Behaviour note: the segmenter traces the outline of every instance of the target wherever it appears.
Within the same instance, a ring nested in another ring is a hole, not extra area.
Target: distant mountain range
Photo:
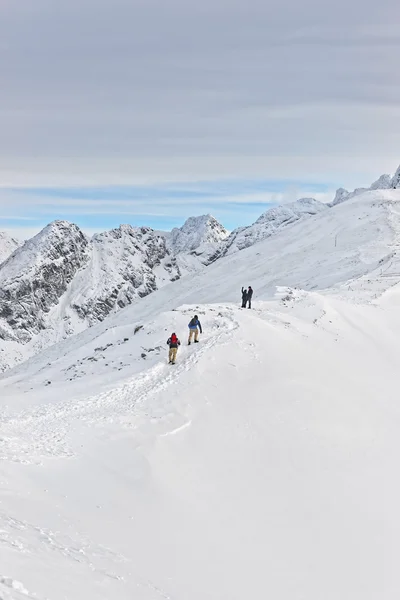
[[[368,189],[362,188],[349,192],[340,188],[331,204],[324,204],[312,198],[303,198],[295,202],[272,208],[261,215],[253,225],[236,229],[230,233],[211,215],[189,218],[184,225],[169,232],[160,232],[147,227],[136,227],[125,225],[89,238],[74,224],[64,221],[54,221],[34,237],[23,244],[0,232],[0,341],[7,342],[8,353],[0,353],[0,370],[18,361],[27,353],[21,347],[29,345],[28,355],[102,321],[109,315],[162,287],[206,268],[213,263],[280,233],[300,221],[313,218],[324,211],[334,211],[336,206],[368,190],[396,188],[400,186],[400,167],[394,177],[384,175]]]

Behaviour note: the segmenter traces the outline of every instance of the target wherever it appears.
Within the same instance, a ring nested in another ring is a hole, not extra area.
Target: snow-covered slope
[[[318,214],[326,210],[328,206],[312,198],[303,198],[298,201],[270,209],[261,215],[253,225],[234,230],[226,240],[220,246],[215,256],[219,257],[239,251],[251,246],[281,231],[287,226],[292,224],[298,221]]]
[[[281,231],[287,226],[291,225],[297,221],[316,215],[328,209],[328,205],[311,198],[301,198],[300,200],[284,205],[271,208],[261,215],[254,224],[236,229],[229,233],[215,218],[210,215],[189,218],[181,228],[175,228],[167,236],[167,244],[171,252],[176,258],[183,274],[199,271],[199,265],[207,266],[224,256],[234,253],[249,247]]]
[[[0,264],[4,262],[21,244],[16,240],[4,232],[0,232]]]
[[[296,269],[288,270],[288,264],[297,264],[297,249],[291,257],[285,256],[298,238],[305,243],[309,238],[309,231],[324,231],[325,221],[332,224],[335,233],[334,260],[337,261],[339,245],[354,224],[342,223],[338,197],[332,208],[311,198],[304,198],[294,203],[274,208],[264,213],[253,225],[235,230],[230,234],[210,215],[189,219],[182,228],[173,230],[170,234],[161,233],[145,227],[137,228],[126,225],[88,240],[75,225],[64,222],[55,222],[15,252],[0,268],[0,369],[4,369],[52,344],[101,321],[108,315],[176,280],[188,273],[192,275],[223,258],[252,247],[257,249],[256,254],[268,258],[269,278],[263,277],[263,282],[272,290],[276,273],[285,280],[288,273],[299,275]],[[382,202],[380,216],[384,227],[390,229],[387,207],[394,190],[372,190],[374,201]],[[366,198],[366,206],[370,208],[369,195],[358,190],[351,194],[342,189],[341,199],[348,202],[355,197]],[[208,285],[215,286],[219,276],[212,271],[203,279]],[[366,268],[361,257],[354,257],[354,273]],[[171,291],[171,302],[182,297],[178,287]],[[261,242],[278,236],[276,244],[259,247]],[[326,232],[313,246],[313,257],[318,244],[326,244]],[[381,177],[372,187],[387,186],[387,178]],[[354,253],[358,252],[357,239],[354,239]],[[231,267],[223,262],[221,272]],[[251,258],[251,262],[257,267],[260,262]],[[276,247],[279,264],[275,265]],[[368,228],[367,236],[375,237]]]
[[[248,248],[220,259],[202,271],[183,278],[140,300],[135,299],[127,314],[130,322],[139,323],[154,314],[185,304],[239,301],[241,286],[252,285],[255,291],[255,298],[268,298],[274,295],[277,286],[297,287],[309,290],[330,288],[330,294],[337,293],[357,294],[362,288],[364,296],[372,298],[400,280],[399,246],[400,242],[400,191],[396,190],[369,191],[331,209],[324,210],[313,218],[301,220],[283,229],[280,233]],[[0,357],[3,367],[8,366],[38,351],[34,341],[23,348],[0,340]],[[85,339],[93,339],[103,327],[118,327],[119,318],[118,314],[110,316],[104,324],[85,333]],[[59,322],[59,316],[54,322]]]
[[[389,189],[363,193],[308,219],[301,219],[259,243],[221,259],[205,269],[147,295],[107,319],[20,364],[0,379],[1,472],[0,535],[0,597],[9,600],[83,600],[182,599],[238,600],[258,598],[323,600],[398,600],[399,482],[395,475],[400,450],[398,396],[400,384],[400,190]],[[186,346],[187,323],[196,312],[204,328],[199,344]],[[174,330],[182,340],[176,366],[168,366],[166,340]],[[241,286],[251,284],[255,291],[253,311],[238,309]]]
[[[259,263],[249,274],[259,293],[252,312],[228,303],[200,304],[166,311],[171,299],[168,286],[143,299],[99,325],[31,360],[0,382],[1,422],[0,595],[8,600],[78,600],[141,599],[241,600],[245,598],[397,600],[399,594],[397,536],[399,526],[397,457],[400,450],[397,390],[400,384],[400,293],[398,287],[371,305],[360,287],[355,306],[345,286],[334,294],[285,289],[268,302],[263,299],[261,262],[253,247],[225,260],[239,271],[213,267],[209,270],[224,276],[212,290],[198,285],[205,275],[174,284],[183,292],[212,301],[225,293],[228,300],[243,278],[250,258]],[[315,230],[307,229],[312,240],[297,242],[299,273],[308,267],[307,281],[327,281],[326,265],[330,264],[332,282],[341,283],[345,261],[350,272],[356,246],[350,242],[355,233],[366,265],[367,233],[374,231],[381,218],[380,205],[369,198],[373,224],[355,223],[343,238],[336,267],[327,244],[319,266],[310,245],[323,249]],[[165,340],[174,329],[184,341],[188,320],[196,310],[205,329],[199,345],[181,346],[175,367],[167,365]],[[342,221],[359,210],[356,199],[338,208]],[[332,235],[331,211],[323,215],[326,235]],[[277,244],[279,235],[261,245]]]
[[[326,206],[312,199],[303,199],[298,202],[271,210],[262,215],[253,226],[237,230],[230,235],[211,215],[189,218],[182,228],[175,229],[169,234],[158,232],[146,227],[137,228],[126,225],[88,239],[76,225],[63,221],[54,222],[16,251],[0,268],[0,339],[14,344],[0,343],[0,369],[4,369],[27,356],[103,320],[106,316],[188,273],[194,273],[223,256],[250,246],[300,220],[326,210]]]

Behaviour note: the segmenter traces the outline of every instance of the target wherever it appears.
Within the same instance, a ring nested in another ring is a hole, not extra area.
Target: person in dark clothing
[[[190,345],[192,340],[193,335],[194,337],[194,342],[198,344],[198,338],[199,330],[201,334],[202,332],[202,327],[197,315],[195,315],[191,320],[188,325],[189,331],[188,345]]]
[[[242,287],[241,294],[242,292],[242,308],[246,308],[246,305],[248,297],[248,293],[246,289]]]
[[[247,292],[247,296],[248,308],[251,309],[251,303],[253,294],[253,290],[251,286],[249,286]]]
[[[169,347],[169,363],[171,364],[175,364],[177,353],[178,347],[180,346],[180,342],[175,333],[172,333],[170,338],[168,339],[167,344]]]

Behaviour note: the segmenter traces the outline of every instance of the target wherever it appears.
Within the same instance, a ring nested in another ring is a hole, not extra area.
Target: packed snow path
[[[361,306],[313,293],[283,289],[277,301],[256,303],[252,312],[225,305],[184,307],[143,323],[135,335],[128,335],[129,325],[104,333],[101,340],[91,340],[63,354],[32,360],[0,383],[2,399],[0,485],[0,598],[10,600],[29,598],[40,600],[161,600],[242,600],[248,598],[351,600],[397,599],[400,590],[397,563],[399,485],[396,478],[400,416],[397,398],[400,385],[400,340],[399,291],[389,292],[378,305]],[[186,346],[187,321],[196,311],[205,329],[199,345]],[[176,366],[168,366],[166,339],[174,329],[183,342]]]
[[[192,369],[215,345],[228,343],[234,330],[238,326],[232,308],[222,307],[209,307],[207,311],[210,316],[204,321],[205,331],[200,343],[187,346],[187,328],[183,328],[182,344],[178,352],[178,362],[173,366],[168,364],[166,340],[169,336],[162,326],[161,339],[158,329],[158,323],[150,325],[150,334],[157,339],[150,344],[159,350],[154,364],[121,384],[105,392],[75,400],[68,399],[59,403],[50,391],[51,402],[44,404],[30,406],[25,410],[12,412],[2,418],[2,435],[0,441],[1,459],[27,463],[39,463],[43,457],[58,457],[74,455],[67,441],[68,433],[81,425],[88,427],[92,425],[121,422],[138,424],[140,420],[153,422],[164,417],[166,412],[170,418],[169,410],[173,411],[173,400],[167,407],[164,402],[159,408],[154,399],[159,392],[172,385],[176,385],[182,373]],[[178,312],[181,321],[190,319],[194,311],[183,310]],[[138,335],[139,349],[136,354],[141,357],[143,353],[142,338],[147,333],[144,329],[143,335]],[[61,374],[69,373],[71,368],[67,367]],[[170,314],[169,322],[174,321],[174,315]],[[122,353],[120,348],[119,358],[126,358]],[[109,367],[108,358],[104,366]],[[53,382],[57,388],[57,379]],[[142,367],[145,361],[141,360]]]

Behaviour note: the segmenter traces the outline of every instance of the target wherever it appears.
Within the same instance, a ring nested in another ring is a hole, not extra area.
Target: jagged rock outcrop
[[[0,338],[26,343],[43,330],[54,331],[48,337],[57,340],[101,321],[109,314],[177,279],[182,275],[180,263],[185,271],[195,270],[204,265],[209,255],[214,252],[217,244],[229,234],[212,216],[207,216],[189,219],[181,229],[176,229],[170,234],[156,232],[148,227],[134,227],[127,225],[87,238],[77,226],[64,221],[56,221],[15,251],[0,267]]]
[[[181,228],[174,228],[167,236],[167,244],[170,251],[177,259],[180,268],[183,273],[195,271],[202,267],[210,264],[212,257],[217,253],[220,246],[229,236],[229,232],[210,214],[197,217],[190,217]]]
[[[181,274],[175,257],[168,251],[165,237],[147,227],[133,227],[129,225],[122,225],[118,228],[94,236],[91,241],[91,257],[87,265],[77,276],[71,291],[71,306],[81,318],[86,320],[89,325],[101,321],[111,312],[127,306],[135,299],[145,296],[162,286],[179,278]]]
[[[35,334],[46,327],[45,316],[57,304],[78,271],[88,260],[88,239],[76,225],[63,221],[55,221],[15,251],[0,267],[0,337],[22,341],[27,341]]]
[[[226,239],[230,233],[212,216],[208,214],[200,217],[189,217],[181,228],[174,228],[168,236],[168,245],[175,255],[179,253],[187,253],[194,252],[199,255],[202,248],[208,244],[217,244]]]
[[[145,296],[163,285],[180,278],[180,271],[175,258],[168,251],[165,237],[146,227],[136,228],[125,224],[111,231],[96,235],[91,239],[87,238],[77,226],[64,221],[56,221],[22,246],[0,268],[0,338],[11,339],[26,343],[42,330],[47,329],[57,331],[59,336],[63,337],[102,320],[111,312],[129,304],[136,298]]]

